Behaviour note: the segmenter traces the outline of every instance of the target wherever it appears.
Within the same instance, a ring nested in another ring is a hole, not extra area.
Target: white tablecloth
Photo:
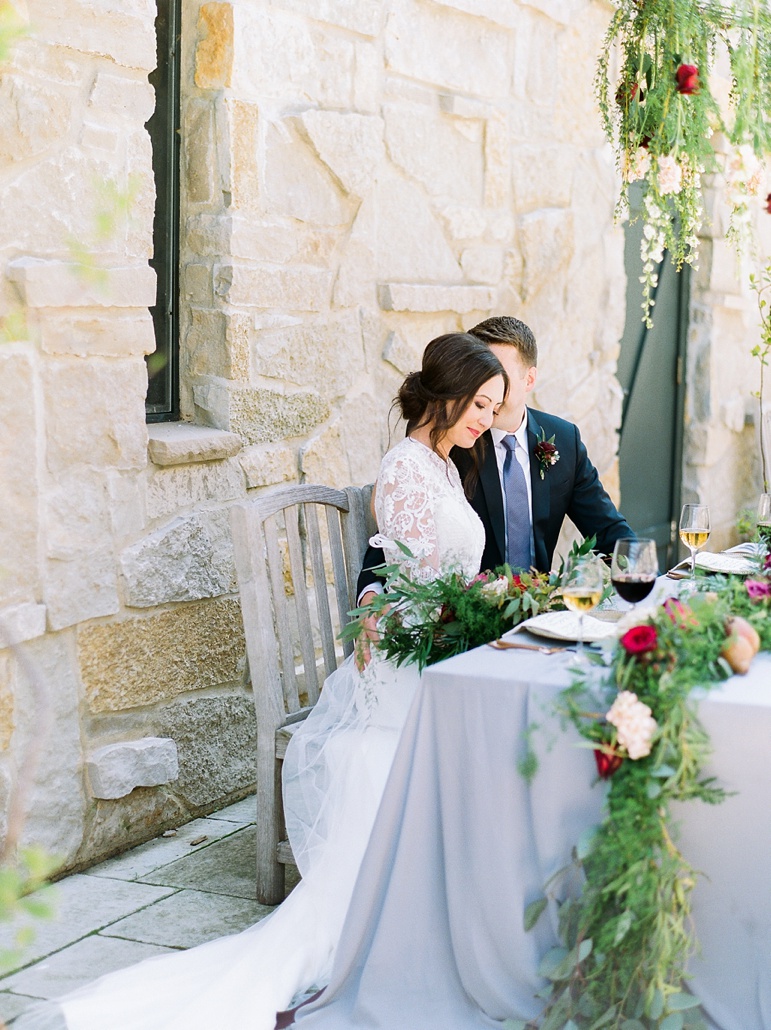
[[[332,982],[320,1000],[298,1013],[300,1030],[375,1028],[386,1030],[474,1030],[499,1026],[506,1017],[531,1018],[539,1012],[537,968],[542,954],[557,942],[553,924],[543,917],[535,931],[525,933],[521,921],[526,904],[541,894],[546,879],[566,862],[583,828],[600,821],[603,791],[597,785],[592,752],[578,748],[575,730],[562,732],[551,713],[552,699],[567,682],[571,654],[554,656],[481,648],[427,669],[405,728],[338,950]],[[734,796],[718,807],[694,803],[682,807],[681,844],[686,857],[705,874],[694,892],[694,919],[703,952],[692,960],[693,990],[703,1000],[705,1013],[719,1030],[771,1030],[771,655],[756,659],[747,677],[736,677],[704,696],[699,709],[715,748],[710,770]],[[529,786],[516,768],[525,748],[525,733],[537,726],[532,738],[540,758],[540,770]]]

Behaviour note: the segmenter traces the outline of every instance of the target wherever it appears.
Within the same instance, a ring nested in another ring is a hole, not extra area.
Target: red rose
[[[657,645],[657,635],[655,627],[648,625],[642,625],[633,627],[629,630],[620,638],[620,642],[627,652],[632,655],[641,654],[654,650]]]
[[[676,72],[677,88],[678,92],[684,95],[688,95],[693,94],[699,91],[699,78],[697,66],[684,64],[679,66]]]
[[[639,89],[639,82],[622,82],[619,86],[616,93],[616,102],[622,108],[628,106],[634,100],[638,93]],[[642,94],[639,99],[642,100]]]
[[[610,754],[598,749],[594,749],[594,754],[599,776],[603,779],[609,779],[621,765],[623,760],[622,756],[615,753]]]
[[[526,589],[524,585],[520,575],[514,574],[512,577],[512,586],[518,590],[523,591]]]

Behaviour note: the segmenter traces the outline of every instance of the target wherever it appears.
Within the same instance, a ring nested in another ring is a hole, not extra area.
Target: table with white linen
[[[388,1030],[472,1030],[499,1027],[506,1017],[533,1018],[543,1005],[533,996],[543,983],[536,972],[542,955],[557,943],[553,910],[529,933],[522,928],[524,907],[542,894],[547,879],[566,862],[583,829],[600,821],[603,796],[590,749],[579,748],[576,730],[562,730],[551,708],[557,692],[569,682],[570,653],[546,656],[528,651],[497,651],[485,646],[427,669],[408,718],[343,931],[331,983],[320,999],[297,1013],[300,1030],[341,1030],[355,1027]],[[702,952],[691,961],[692,989],[702,1000],[705,1014],[718,1030],[771,1030],[771,655],[760,655],[744,678],[737,676],[706,694],[698,706],[715,748],[709,770],[733,796],[717,807],[695,802],[679,807],[680,841],[685,856],[703,873],[693,896],[694,921]],[[539,757],[539,770],[529,784],[518,770],[528,734]]]

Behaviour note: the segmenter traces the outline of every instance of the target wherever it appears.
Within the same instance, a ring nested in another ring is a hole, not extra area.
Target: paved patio
[[[174,836],[163,836],[56,884],[56,919],[35,922],[35,936],[14,967],[0,975],[0,1028],[13,1025],[14,1019],[38,999],[55,998],[103,974],[160,953],[192,947],[217,937],[241,931],[273,910],[255,901],[254,842],[255,799],[251,796],[223,810],[181,826]],[[0,924],[0,950],[11,947],[19,924]]]

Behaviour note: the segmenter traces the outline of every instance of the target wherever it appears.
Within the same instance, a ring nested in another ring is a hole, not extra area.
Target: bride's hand
[[[371,645],[378,642],[379,638],[377,623],[379,616],[372,614],[361,619],[362,631],[356,640],[354,649],[355,665],[361,673],[371,660]],[[371,591],[361,596],[360,605],[365,606],[371,602],[377,595],[376,591]]]

